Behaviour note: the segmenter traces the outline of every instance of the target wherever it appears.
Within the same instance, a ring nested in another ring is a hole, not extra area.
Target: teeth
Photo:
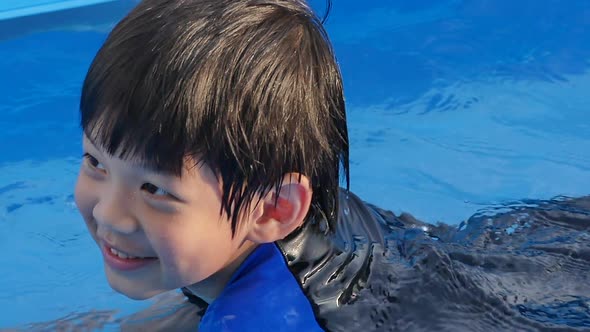
[[[139,257],[128,255],[124,253],[113,248],[110,248],[111,253],[112,253],[123,259],[130,259],[141,258]]]

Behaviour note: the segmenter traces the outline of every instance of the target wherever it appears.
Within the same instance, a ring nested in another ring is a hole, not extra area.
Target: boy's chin
[[[146,300],[163,293],[167,291],[164,290],[152,291],[137,290],[123,289],[114,287],[111,284],[111,288],[117,292],[133,300]]]
[[[116,291],[123,295],[124,295],[130,299],[135,300],[141,301],[142,300],[146,300],[151,298],[164,292],[163,291],[159,292],[142,293],[138,292],[122,292],[118,290],[113,288]]]
[[[142,285],[142,282],[138,280],[136,281],[128,279],[121,280],[121,277],[110,275],[107,271],[107,279],[110,286],[113,290],[131,299],[136,300],[146,300],[165,292],[169,290],[165,289],[161,289],[150,287],[146,285]]]

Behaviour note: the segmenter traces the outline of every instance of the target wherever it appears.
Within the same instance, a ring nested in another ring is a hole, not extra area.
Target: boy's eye
[[[170,194],[166,191],[150,183],[144,183],[141,187],[141,189],[152,195],[159,196],[169,196]]]
[[[92,168],[98,170],[96,171],[104,172],[106,171],[104,167],[96,158],[91,155],[87,153],[85,153],[83,157],[84,157],[86,164]]]

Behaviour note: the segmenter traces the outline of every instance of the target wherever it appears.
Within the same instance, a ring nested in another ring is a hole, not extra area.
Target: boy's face
[[[249,241],[245,240],[245,227],[238,227],[234,238],[226,215],[220,216],[221,194],[219,183],[210,168],[201,165],[184,169],[181,177],[156,173],[129,161],[110,156],[84,137],[83,143],[85,156],[81,168],[75,190],[76,203],[92,236],[102,251],[108,281],[114,289],[134,299],[145,299],[165,291],[201,282],[221,270],[243,253]]]

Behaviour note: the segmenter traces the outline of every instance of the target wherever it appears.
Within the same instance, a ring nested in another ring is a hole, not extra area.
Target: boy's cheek
[[[80,212],[81,213],[83,214],[83,210],[86,205],[84,182],[81,175],[79,175],[76,182],[74,190],[74,198],[76,206]]]
[[[88,182],[84,175],[79,175],[75,187],[74,194],[74,198],[76,206],[80,213],[87,223],[93,219],[92,215],[92,211],[94,207],[96,199],[92,193],[92,186]]]

